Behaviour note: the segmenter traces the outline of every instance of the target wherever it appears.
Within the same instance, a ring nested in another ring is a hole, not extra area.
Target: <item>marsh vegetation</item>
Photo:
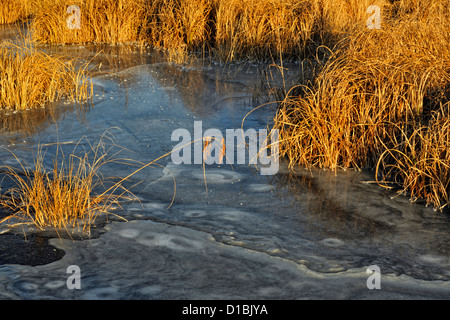
[[[163,50],[173,62],[184,63],[189,58],[207,57],[225,63],[245,60],[272,61],[281,66],[285,60],[304,62],[309,61],[314,70],[301,78],[296,86],[283,89],[277,97],[278,108],[270,126],[280,130],[280,155],[288,160],[291,166],[313,166],[335,170],[342,168],[373,169],[375,182],[386,188],[397,188],[399,193],[407,193],[413,202],[419,199],[441,211],[449,205],[450,163],[450,113],[450,5],[448,1],[388,0],[229,0],[130,0],[59,0],[7,1],[0,3],[0,23],[11,23],[27,20],[33,45],[3,44],[0,49],[0,108],[13,110],[40,107],[64,96],[74,101],[89,99],[93,90],[87,66],[62,57],[46,55],[39,50],[39,44],[83,44],[87,43],[132,44]],[[69,178],[73,175],[73,183],[66,186],[72,191],[76,189],[89,194],[91,174],[69,166]],[[380,28],[368,28],[369,6],[380,8]],[[73,4],[79,9],[79,28],[68,28],[67,24],[73,14],[66,9]],[[79,198],[80,203],[100,203],[100,198]],[[60,184],[44,174],[45,186]],[[26,201],[21,198],[8,203],[10,208]],[[28,190],[32,185],[17,178],[19,185]],[[41,170],[38,161],[33,176],[39,177]],[[53,177],[57,178],[61,168],[55,167]],[[79,175],[89,180],[79,185]],[[11,177],[19,177],[12,169]]]

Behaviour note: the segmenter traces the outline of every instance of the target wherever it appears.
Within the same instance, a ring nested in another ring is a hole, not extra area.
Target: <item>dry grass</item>
[[[188,1],[184,0],[157,0],[153,1],[141,0],[99,0],[76,1],[68,0],[33,0],[38,3],[34,12],[31,27],[34,39],[42,43],[64,44],[75,43],[105,43],[112,44],[135,43],[145,44],[167,51],[171,59],[177,61],[184,61],[188,53],[204,46],[209,40],[211,1],[207,0]],[[69,29],[67,22],[72,13],[67,13],[67,8],[73,4],[80,8],[80,28]]]
[[[19,22],[27,19],[30,15],[32,8],[32,2],[25,0],[2,0],[0,4],[0,24],[9,24]]]
[[[35,39],[44,43],[83,43],[90,42],[115,43],[138,42],[166,50],[172,60],[184,61],[190,52],[212,53],[217,58],[224,61],[233,61],[237,59],[270,59],[282,57],[298,57],[313,52],[318,45],[334,43],[356,28],[364,27],[368,16],[366,10],[369,5],[377,5],[387,12],[391,6],[388,0],[258,0],[149,0],[102,0],[98,1],[90,0],[32,0],[33,16],[31,27]],[[80,29],[68,28],[67,21],[72,14],[66,10],[72,5],[80,7]]]
[[[189,53],[209,46],[211,34],[211,23],[210,16],[212,8],[210,0],[198,0],[194,1],[182,0],[154,0],[147,9],[150,14],[146,42],[156,48],[165,50],[168,54],[169,59],[179,62],[185,61]]]
[[[32,224],[42,230],[54,229],[58,233],[64,230],[70,233],[81,229],[84,233],[89,233],[100,215],[106,216],[111,215],[113,210],[120,208],[123,201],[140,201],[131,191],[141,182],[132,183],[130,179],[142,170],[151,166],[164,167],[156,162],[171,155],[171,151],[145,164],[132,159],[119,157],[122,153],[131,151],[116,144],[110,130],[104,133],[96,144],[92,145],[85,137],[79,141],[67,159],[62,150],[62,145],[74,143],[70,142],[45,145],[45,147],[56,145],[56,154],[53,158],[53,168],[47,168],[46,154],[42,151],[44,146],[40,145],[32,167],[19,159],[10,151],[18,164],[18,169],[8,165],[0,166],[0,207],[10,215],[0,220],[0,224],[7,223],[12,227],[23,224]],[[103,167],[111,166],[115,167],[120,166],[133,167],[137,168],[125,177],[105,177],[102,173]],[[169,207],[173,204],[176,193],[176,182],[174,177],[174,194]],[[81,144],[85,138],[88,149]],[[117,218],[125,219],[114,214]]]
[[[289,158],[291,164],[312,165],[326,168],[371,167],[377,169],[380,183],[395,181],[402,187],[402,191],[410,193],[413,200],[420,198],[440,209],[448,205],[449,180],[448,132],[450,73],[450,40],[447,36],[450,30],[446,21],[450,18],[448,2],[440,1],[421,2],[403,1],[394,8],[395,16],[385,22],[380,30],[363,29],[348,36],[340,44],[315,81],[313,85],[295,88],[281,104],[275,119],[275,128],[280,130],[280,154]]]
[[[377,167],[377,171],[382,171],[378,180],[381,185],[391,189],[392,185],[387,183],[393,182],[401,188],[400,193],[408,193],[411,201],[415,201],[423,199],[426,201],[426,205],[432,205],[437,209],[441,210],[449,206],[450,199],[450,111],[449,113],[450,103],[447,102],[445,106],[439,111],[435,113],[427,125],[419,126],[411,133],[404,136],[402,142],[384,151],[379,158],[379,163]]]
[[[91,149],[78,155],[76,150],[66,158],[59,145],[57,153],[53,160],[53,168],[47,169],[45,165],[45,155],[40,147],[32,168],[18,159],[19,169],[8,166],[3,166],[4,177],[2,181],[13,185],[0,197],[0,206],[11,214],[0,222],[13,221],[29,221],[40,229],[50,227],[60,231],[69,227],[80,228],[87,233],[100,214],[110,214],[114,206],[120,206],[120,201],[133,198],[132,194],[123,186],[123,179],[118,182],[105,178],[101,173],[101,168],[111,163],[118,163],[133,164],[126,159],[117,158],[118,153],[122,152],[123,148],[113,152],[118,147],[108,142],[109,137],[106,133],[97,144],[90,146]],[[106,186],[106,181],[111,180],[111,186]]]
[[[215,24],[214,47],[218,57],[225,61],[232,61],[238,59],[269,59],[278,58],[280,54],[288,56],[298,56],[302,54],[313,32],[315,16],[314,8],[309,1],[266,0],[262,1],[242,0],[223,1],[218,0],[214,1],[215,12]]]
[[[147,13],[145,5],[147,1],[143,0],[61,0],[56,1],[52,0],[33,0],[36,4],[33,13],[33,19],[30,27],[32,31],[34,39],[44,43],[56,43],[60,44],[93,42],[94,43],[108,43],[113,44],[139,41],[145,33],[145,29],[147,24]],[[74,12],[67,12],[70,6],[78,6],[80,15],[79,25],[72,19]],[[68,28],[68,22],[72,24],[78,26],[75,28]]]
[[[64,97],[72,101],[82,101],[91,97],[92,93],[92,83],[88,77],[86,69],[87,65],[81,67],[75,67],[75,62],[76,61],[48,55],[34,48],[32,44],[28,43],[21,45],[2,43],[0,46],[0,108],[12,110],[25,109],[29,109],[37,107],[42,107],[45,103],[57,100]]]

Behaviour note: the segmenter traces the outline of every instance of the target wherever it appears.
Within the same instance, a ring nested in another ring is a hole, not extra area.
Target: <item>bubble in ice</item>
[[[232,209],[224,209],[226,210],[221,210],[217,212],[218,216],[226,220],[233,221],[238,221],[246,217],[250,216],[250,213],[245,211]]]
[[[33,291],[38,289],[39,287],[39,285],[35,283],[26,281],[24,281],[19,283],[19,287],[23,290],[28,291]]]
[[[126,228],[128,229],[123,229],[119,231],[119,235],[125,238],[132,239],[138,237],[140,233],[140,230],[131,228]]]
[[[250,184],[249,187],[250,191],[253,192],[269,192],[275,190],[275,188],[273,185],[263,184]]]
[[[338,239],[334,238],[327,238],[320,241],[321,244],[331,247],[339,247],[344,245],[344,242]]]
[[[91,300],[98,300],[105,299],[109,300],[112,299],[114,300],[120,298],[120,296],[117,288],[109,287],[104,287],[102,288],[98,288],[92,289],[85,293],[84,298],[84,299]]]
[[[163,203],[152,202],[149,202],[145,203],[141,203],[142,207],[146,209],[155,210],[163,210],[167,209],[168,205]]]
[[[64,281],[58,280],[54,280],[56,281],[51,281],[44,284],[45,287],[49,289],[55,289],[66,286],[66,282]]]
[[[212,170],[208,169],[204,171],[201,170],[193,173],[193,176],[198,179],[204,179],[209,183],[215,183],[220,184],[233,183],[241,180],[243,176],[240,174],[236,172],[225,170]]]
[[[444,257],[430,254],[427,254],[419,256],[419,259],[423,261],[424,262],[435,264],[446,264],[446,263],[450,265],[450,261],[449,261]]]
[[[204,246],[198,241],[179,236],[170,235],[161,233],[150,232],[141,236],[137,241],[139,243],[149,247],[165,247],[169,249],[183,251],[193,249],[199,249]]]
[[[150,285],[152,286],[147,286],[139,289],[139,292],[144,295],[152,297],[153,296],[158,294],[162,291],[162,287],[158,285]]]
[[[207,216],[209,214],[204,210],[187,210],[182,213],[187,217],[195,218]]]

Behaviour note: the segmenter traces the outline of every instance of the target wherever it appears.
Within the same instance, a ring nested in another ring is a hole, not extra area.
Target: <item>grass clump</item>
[[[36,8],[33,13],[33,18],[30,26],[34,39],[40,42],[53,44],[86,43],[107,43],[112,44],[132,42],[142,40],[147,23],[147,0],[59,0],[55,1],[51,0],[33,0],[36,4]],[[79,11],[68,10],[70,6],[76,6]],[[74,20],[79,13],[79,20]]]
[[[150,6],[147,9],[150,15],[147,31],[146,43],[153,47],[166,51],[170,60],[179,62],[183,62],[191,52],[198,51],[204,51],[210,48],[212,34],[213,8],[211,0],[198,0],[194,1],[184,0],[156,0],[150,2]]]
[[[384,22],[383,28],[376,30],[363,29],[348,36],[340,43],[312,85],[295,87],[281,104],[276,116],[274,127],[280,130],[280,155],[288,157],[291,165],[300,164],[335,169],[339,167],[373,168],[377,170],[379,182],[383,185],[394,182],[414,200],[420,198],[440,209],[447,207],[450,181],[448,147],[448,133],[450,73],[450,40],[447,36],[450,31],[447,22],[450,17],[448,4],[443,1],[411,4],[406,10],[405,0],[395,7],[396,15]]]
[[[0,109],[18,110],[23,109],[29,109],[37,107],[42,107],[45,103],[57,100],[64,97],[72,101],[82,101],[91,97],[92,91],[92,82],[89,80],[87,72],[87,65],[80,67],[75,67],[75,61],[49,55],[39,51],[30,44],[19,45],[6,43],[0,44]]]
[[[53,161],[53,167],[49,170],[45,165],[45,155],[40,147],[32,168],[16,159],[20,165],[19,169],[8,166],[2,166],[3,177],[2,182],[9,186],[0,197],[0,207],[10,214],[0,222],[13,221],[17,223],[17,220],[31,223],[40,229],[51,228],[61,230],[69,228],[80,228],[85,232],[89,232],[91,227],[95,222],[98,216],[102,214],[110,214],[114,206],[120,206],[120,201],[132,198],[132,194],[123,186],[124,180],[115,183],[113,179],[106,179],[101,173],[101,168],[111,163],[127,163],[126,159],[115,158],[122,149],[112,155],[108,154],[112,149],[118,147],[112,144],[107,150],[105,140],[108,136],[103,136],[98,144],[91,146],[91,150],[77,155],[76,150],[66,158],[63,153],[60,159],[58,152]],[[107,181],[111,181],[110,186],[106,185]]]
[[[280,55],[290,57],[302,55],[313,33],[315,17],[314,7],[307,1],[268,0],[258,1],[246,0],[240,1],[236,0],[228,1],[215,0],[214,4],[215,12],[215,22],[214,49],[220,59],[226,61],[231,61],[239,59],[254,59],[263,60],[276,58]]]
[[[0,4],[0,24],[9,24],[19,22],[25,20],[30,16],[32,5],[30,1],[24,0],[2,0]]]

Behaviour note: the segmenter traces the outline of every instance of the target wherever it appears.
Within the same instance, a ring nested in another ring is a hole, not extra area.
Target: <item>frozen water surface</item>
[[[317,298],[332,299],[427,298],[450,298],[449,216],[410,202],[403,196],[392,198],[369,180],[373,177],[365,172],[333,172],[298,168],[294,175],[281,163],[279,174],[263,177],[253,165],[175,165],[168,156],[157,162],[163,166],[153,166],[136,173],[128,183],[142,182],[132,190],[139,200],[126,202],[114,213],[128,221],[113,217],[95,227],[91,237],[58,238],[55,234],[43,234],[27,229],[29,237],[37,233],[50,239],[41,246],[50,262],[45,260],[39,265],[21,260],[0,260],[0,298],[25,299],[49,298],[116,299],[291,299]],[[31,115],[16,114],[9,117],[2,129],[0,145],[14,152],[18,158],[31,164],[38,145],[43,144],[48,155],[55,154],[55,141],[63,142],[61,149],[68,155],[76,142],[89,149],[87,141],[95,142],[109,129],[115,143],[130,150],[122,155],[145,164],[170,151],[177,143],[170,140],[174,129],[184,128],[193,133],[194,121],[202,121],[203,129],[215,128],[222,131],[241,128],[243,118],[252,108],[252,98],[260,82],[258,67],[245,65],[226,67],[215,65],[193,65],[188,68],[167,63],[155,53],[122,47],[105,47],[94,63],[102,62],[101,73],[94,78],[95,94],[92,106],[83,109],[62,103],[32,114],[36,125],[23,126]],[[250,114],[244,124],[245,128],[263,129],[274,114],[275,106],[267,106]],[[21,228],[9,230],[3,225],[0,229],[0,244],[10,241],[22,253],[24,244],[10,240],[24,233]],[[101,169],[105,176],[126,176],[136,169],[122,164],[111,164]],[[69,276],[66,268],[76,264],[80,269],[81,289],[68,289],[66,282]],[[381,272],[381,288],[369,290],[367,267],[376,264]],[[85,57],[93,56],[100,48],[92,46],[57,48]],[[7,164],[16,164],[12,154],[4,149],[0,149],[1,160]],[[50,168],[52,160],[50,156],[46,161]]]

